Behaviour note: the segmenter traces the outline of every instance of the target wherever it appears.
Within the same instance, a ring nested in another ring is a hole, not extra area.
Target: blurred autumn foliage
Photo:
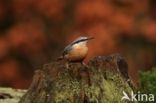
[[[10,86],[18,88],[27,88],[31,81],[34,70],[42,67],[42,65],[56,59],[61,53],[65,45],[77,37],[83,35],[94,36],[96,39],[89,43],[90,50],[86,62],[91,58],[98,55],[106,55],[112,53],[119,52],[123,54],[126,58],[128,62],[129,66],[129,74],[136,84],[138,83],[137,72],[140,69],[147,70],[156,65],[156,0],[0,0],[0,86]]]

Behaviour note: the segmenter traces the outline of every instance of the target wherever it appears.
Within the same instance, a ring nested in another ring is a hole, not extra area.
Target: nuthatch
[[[65,48],[62,55],[62,59],[64,59],[68,61],[69,62],[79,62],[83,63],[83,61],[87,55],[88,51],[87,43],[89,39],[90,40],[94,38],[92,37],[80,37],[78,38],[72,42],[72,43],[65,47]]]

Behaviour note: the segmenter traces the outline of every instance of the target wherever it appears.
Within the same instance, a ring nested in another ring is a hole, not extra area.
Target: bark
[[[126,62],[123,57],[119,54],[113,54],[115,55],[104,56],[100,56],[96,57],[89,61],[88,65],[83,65],[79,63],[71,63],[67,66],[65,62],[66,61],[58,61],[54,62],[44,65],[42,69],[36,71],[31,85],[28,91],[21,99],[19,103],[127,103],[127,101],[121,101],[122,95],[123,97],[123,90],[128,93],[132,90],[128,83],[127,84],[127,79],[129,79],[128,74],[128,67]]]

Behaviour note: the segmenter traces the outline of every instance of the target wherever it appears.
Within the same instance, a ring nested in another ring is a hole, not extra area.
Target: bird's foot
[[[89,68],[89,67],[86,63],[82,62],[82,64],[85,68]]]
[[[65,63],[65,68],[68,69],[69,69],[69,63]]]

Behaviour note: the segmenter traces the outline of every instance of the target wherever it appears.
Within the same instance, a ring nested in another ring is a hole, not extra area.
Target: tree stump
[[[41,69],[36,71],[31,85],[27,92],[21,99],[19,103],[128,103],[125,101],[121,101],[121,99],[123,95],[123,90],[128,93],[132,90],[131,88],[126,81],[128,78],[128,67],[126,62],[123,57],[119,54],[113,54],[115,55],[105,56],[100,56],[96,57],[89,61],[89,62],[87,67],[79,63],[70,63],[68,67],[65,65],[64,61],[53,62],[49,64],[44,65],[43,69]]]

